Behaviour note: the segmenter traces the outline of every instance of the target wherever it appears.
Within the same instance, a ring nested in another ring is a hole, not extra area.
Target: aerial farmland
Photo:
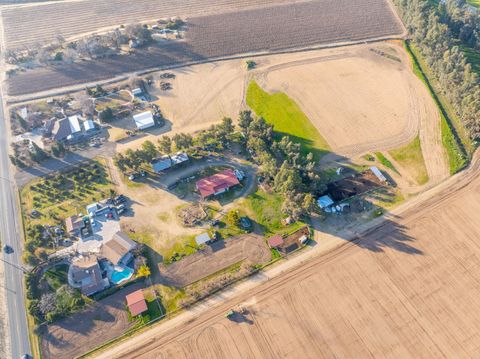
[[[478,235],[478,135],[477,68],[468,61],[477,61],[477,13],[462,2],[433,3],[410,0],[151,0],[77,0],[33,1],[0,4],[3,55],[5,120],[0,126],[0,198],[0,212],[17,221],[0,220],[1,250],[0,273],[5,272],[7,296],[0,295],[0,326],[10,334],[0,339],[0,352],[7,357],[69,359],[81,357],[118,358],[196,357],[200,358],[353,357],[470,357],[478,350],[476,289],[475,240]],[[450,20],[460,27],[447,29]]]
[[[9,77],[9,95],[14,96],[111,78],[126,73],[164,67],[178,66],[182,64],[257,52],[274,52],[330,44],[380,38],[399,37],[404,33],[404,29],[387,2],[383,0],[362,0],[352,5],[350,1],[314,1],[300,2],[289,6],[273,5],[250,9],[243,9],[228,13],[197,16],[188,18],[185,39],[178,41],[163,42],[141,50],[129,56],[117,56],[90,61],[36,68]],[[22,23],[21,18],[30,18],[24,11],[40,11],[44,8],[26,7],[13,10],[5,19],[7,28],[10,26],[18,31],[25,27],[31,33],[32,22]],[[55,27],[45,17],[35,17],[43,20],[48,32]],[[14,40],[6,39],[6,46],[15,46]],[[69,23],[67,30],[72,31],[76,27]],[[53,5],[62,7],[67,4],[58,3]],[[266,20],[261,22],[256,21],[259,17]],[[15,39],[26,38],[18,34]],[[71,4],[84,6],[83,2]],[[71,21],[81,21],[78,17]],[[57,10],[48,8],[49,12]],[[88,22],[83,18],[82,24]],[[293,7],[294,18],[291,17]],[[44,25],[38,24],[39,29]]]
[[[477,353],[478,315],[476,309],[478,304],[473,298],[478,290],[475,284],[479,274],[475,258],[479,255],[475,239],[480,230],[474,214],[479,210],[479,181],[468,176],[457,186],[452,182],[447,189],[428,204],[414,207],[401,215],[402,219],[387,223],[352,243],[345,243],[335,250],[315,259],[307,266],[264,284],[225,306],[221,305],[193,322],[150,334],[151,341],[131,350],[127,346],[110,357],[135,358],[156,358],[177,357],[200,358],[214,355],[220,358],[249,356],[266,358],[303,356],[321,358],[361,356],[367,357],[374,353],[376,357],[409,357],[421,355],[427,357],[455,356],[470,357]],[[242,306],[247,314],[239,315],[235,321],[220,317],[230,307]],[[456,236],[461,241],[451,242],[452,236]]]

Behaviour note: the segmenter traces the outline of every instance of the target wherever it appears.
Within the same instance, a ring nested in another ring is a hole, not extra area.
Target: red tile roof
[[[268,243],[271,248],[274,248],[279,246],[283,244],[284,242],[283,237],[279,234],[278,234],[271,237],[268,239]]]
[[[200,193],[203,198],[216,194],[234,186],[240,183],[233,170],[228,169],[216,174],[209,177],[204,178],[196,182],[196,186]]]
[[[144,297],[143,290],[138,290],[134,292],[133,292],[126,296],[127,305],[128,305],[130,312],[132,316],[136,316],[148,310],[147,304]]]

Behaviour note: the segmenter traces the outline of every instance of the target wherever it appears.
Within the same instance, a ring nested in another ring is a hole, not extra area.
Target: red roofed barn
[[[132,316],[136,316],[148,310],[147,304],[144,297],[143,290],[138,290],[134,292],[133,292],[126,296],[127,305]]]
[[[223,193],[227,191],[240,183],[238,179],[233,170],[228,169],[216,174],[209,177],[204,178],[196,182],[196,187],[199,192],[203,198],[205,198]]]

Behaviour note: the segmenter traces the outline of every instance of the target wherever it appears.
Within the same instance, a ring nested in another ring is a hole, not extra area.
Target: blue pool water
[[[118,284],[131,278],[133,274],[133,270],[132,269],[128,267],[124,267],[119,270],[118,271],[118,267],[116,267],[112,273],[111,276],[111,280],[114,284]]]

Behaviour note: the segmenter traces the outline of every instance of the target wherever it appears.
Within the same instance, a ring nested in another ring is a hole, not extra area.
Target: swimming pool
[[[133,274],[134,270],[128,267],[119,267],[117,266],[113,268],[113,272],[111,274],[111,281],[115,284],[119,284],[131,278]]]

